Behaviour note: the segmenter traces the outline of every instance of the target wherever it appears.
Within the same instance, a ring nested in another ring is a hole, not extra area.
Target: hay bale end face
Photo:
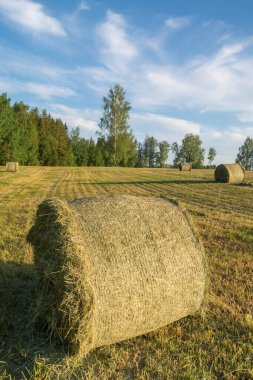
[[[85,199],[68,203],[58,199],[46,200],[39,206],[35,223],[28,235],[28,240],[34,245],[35,261],[39,275],[39,282],[37,293],[36,315],[46,324],[52,334],[68,344],[72,352],[83,356],[93,348],[117,342],[152,331],[195,312],[202,303],[205,286],[205,270],[203,248],[186,215],[178,206],[162,198],[125,196],[114,196]]]
[[[239,164],[222,164],[218,166],[217,166],[215,170],[214,176],[216,181],[218,182],[231,183],[239,183],[244,181],[245,177],[245,169]]]
[[[179,170],[182,171],[191,171],[192,169],[192,164],[190,163],[183,163],[179,165]]]
[[[17,162],[6,162],[6,171],[11,172],[18,172],[19,170],[19,163]]]

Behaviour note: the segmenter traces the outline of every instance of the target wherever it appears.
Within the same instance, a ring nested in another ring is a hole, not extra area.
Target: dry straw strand
[[[244,181],[245,177],[245,170],[243,166],[239,164],[221,164],[216,167],[214,175],[215,179],[218,182],[231,183],[239,183]]]
[[[205,290],[206,279],[203,249],[196,234],[184,212],[177,205],[158,197],[127,196],[119,196],[88,198],[68,203],[58,199],[45,200],[39,207],[35,224],[28,237],[34,247],[35,260],[39,273],[39,280],[36,311],[38,317],[45,322],[51,333],[70,345],[73,352],[83,356],[93,348],[117,342],[152,331],[195,312],[202,303]]]

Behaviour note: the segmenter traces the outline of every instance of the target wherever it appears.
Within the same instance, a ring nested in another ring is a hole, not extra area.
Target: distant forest
[[[104,134],[99,130],[97,141],[92,138],[88,139],[81,137],[79,127],[69,130],[68,126],[60,119],[53,118],[46,110],[39,112],[38,108],[31,108],[21,101],[11,106],[11,100],[5,93],[0,96],[0,164],[4,164],[8,161],[17,161],[23,165],[68,166],[129,166],[133,167],[138,165],[143,166],[161,167],[165,166],[168,158],[169,144],[164,141],[159,143],[154,137],[146,137],[144,144],[138,143],[129,129],[123,131],[118,133],[116,153],[113,148],[114,143],[111,144],[112,137]]]
[[[146,136],[144,142],[138,142],[128,124],[131,105],[125,99],[125,92],[117,83],[103,99],[103,114],[100,120],[96,141],[92,138],[88,139],[81,137],[79,127],[69,130],[68,126],[60,118],[53,118],[45,109],[41,112],[36,108],[32,108],[22,102],[17,102],[12,105],[11,100],[5,93],[0,96],[0,164],[4,164],[9,161],[17,161],[22,165],[67,166],[118,166],[141,167],[166,167],[170,150],[174,156],[173,164],[176,168],[180,163],[189,162],[196,168],[203,167],[205,151],[202,147],[202,142],[198,135],[186,134],[181,145],[175,142],[170,145],[167,141],[159,141],[152,136]],[[210,167],[216,156],[215,147],[210,147],[207,157]]]

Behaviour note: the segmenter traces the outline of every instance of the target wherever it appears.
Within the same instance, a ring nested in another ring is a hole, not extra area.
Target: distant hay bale
[[[217,166],[214,174],[216,182],[235,183],[243,182],[245,177],[245,169],[239,164],[222,164],[218,166]]]
[[[6,162],[6,171],[11,172],[18,172],[19,170],[19,163],[17,162]]]
[[[179,170],[182,171],[191,171],[192,169],[192,164],[190,163],[181,163],[179,166]]]
[[[202,303],[205,286],[205,270],[203,249],[198,237],[184,212],[176,205],[163,198],[126,196],[105,197],[88,198],[68,203],[57,198],[46,200],[39,206],[35,224],[29,232],[28,239],[34,246],[35,260],[39,275],[37,294],[36,316],[47,326],[52,335],[60,338],[62,342],[67,343],[72,352],[82,356],[94,348],[117,342],[152,331],[197,311]]]

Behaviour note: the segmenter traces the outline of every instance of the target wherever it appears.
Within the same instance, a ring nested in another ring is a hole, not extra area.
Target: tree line
[[[36,108],[32,108],[22,102],[11,103],[11,99],[5,94],[0,95],[0,165],[8,161],[17,161],[21,164],[26,165],[68,166],[118,166],[141,167],[166,167],[170,151],[174,156],[173,164],[176,168],[181,163],[188,162],[192,164],[193,168],[203,168],[205,153],[200,136],[192,134],[186,134],[181,143],[174,142],[170,145],[166,140],[158,141],[154,136],[147,136],[143,142],[138,142],[129,125],[129,114],[132,107],[125,97],[125,92],[121,86],[116,84],[103,99],[103,114],[100,121],[96,140],[92,138],[86,139],[81,136],[79,127],[69,130],[66,124],[59,118],[53,118],[45,109],[41,112]],[[253,169],[253,140],[249,136],[240,149],[236,160],[244,165],[248,169]],[[211,168],[217,152],[214,147],[210,147],[207,155],[208,163]]]

